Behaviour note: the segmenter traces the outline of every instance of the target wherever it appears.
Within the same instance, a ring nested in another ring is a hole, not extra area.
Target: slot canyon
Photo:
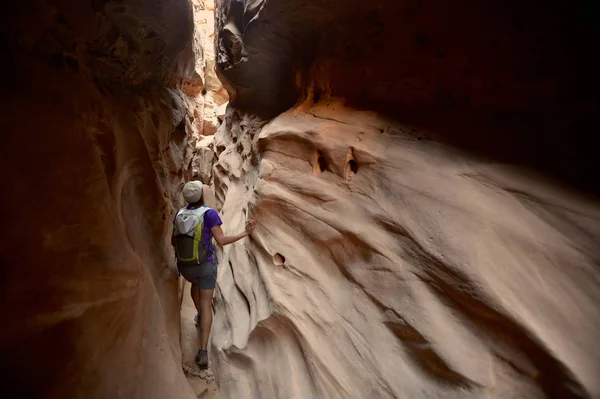
[[[1,398],[261,398],[600,398],[600,200],[600,163],[593,140],[598,127],[600,80],[598,5],[591,1],[357,0],[27,0],[5,4],[2,16],[2,146],[0,161],[7,183],[2,190],[1,281],[3,327],[0,332]],[[185,204],[180,189],[191,179],[202,180],[209,192],[206,201],[220,213],[226,235],[241,231],[249,218],[258,222],[250,238],[216,250],[219,263],[208,372],[196,373],[192,359],[197,346],[188,284],[178,274],[170,241],[174,213]]]

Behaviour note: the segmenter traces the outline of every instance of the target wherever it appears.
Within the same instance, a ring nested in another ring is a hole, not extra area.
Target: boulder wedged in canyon
[[[0,162],[6,174],[2,197],[2,327],[0,345],[2,398],[195,398],[182,373],[179,340],[179,309],[177,276],[169,243],[171,215],[181,202],[180,187],[188,176],[191,154],[185,129],[185,100],[178,83],[193,74],[192,15],[189,3],[183,0],[135,1],[47,1],[11,3],[2,15],[3,74],[2,97],[2,146]]]
[[[508,2],[498,3],[463,1],[460,7],[438,1],[308,2],[290,0],[217,2],[217,70],[233,101],[213,141],[217,161],[213,169],[215,190],[226,232],[238,231],[249,216],[260,223],[251,240],[227,247],[220,253],[212,359],[222,397],[287,398],[441,397],[470,398],[599,397],[600,353],[595,348],[600,329],[600,254],[595,244],[600,237],[600,211],[594,151],[589,145],[598,108],[594,91],[597,87],[596,64],[585,50],[597,37],[580,2],[568,5]]]

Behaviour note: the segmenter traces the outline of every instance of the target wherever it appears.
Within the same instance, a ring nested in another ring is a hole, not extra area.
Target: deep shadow
[[[220,72],[238,91],[236,107],[273,116],[308,96],[311,87],[328,87],[328,96],[343,98],[350,107],[379,112],[396,121],[428,130],[432,138],[478,154],[490,161],[526,165],[547,173],[573,188],[596,194],[600,193],[600,186],[596,171],[600,167],[593,142],[598,125],[600,82],[600,62],[594,51],[599,43],[598,4],[588,0],[568,2],[532,0],[527,2],[462,0],[453,3],[440,0],[406,1],[380,0],[364,3],[353,0],[336,3],[315,0],[310,2],[310,12],[299,12],[294,0],[283,0],[261,10],[261,17],[269,23],[237,26],[251,50],[248,63]],[[360,34],[355,28],[360,20]],[[270,68],[257,68],[266,63]]]

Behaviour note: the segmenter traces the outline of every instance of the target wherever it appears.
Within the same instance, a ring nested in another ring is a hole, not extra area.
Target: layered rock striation
[[[232,101],[214,142],[218,159],[212,171],[226,233],[241,229],[246,218],[256,218],[260,224],[251,240],[232,245],[220,253],[212,359],[222,397],[289,398],[375,398],[416,397],[471,398],[598,397],[599,393],[600,355],[595,348],[600,329],[600,256],[595,244],[600,237],[600,208],[597,196],[597,162],[588,141],[597,111],[595,63],[584,49],[598,39],[584,4],[462,2],[458,5],[435,1],[307,2],[217,1],[217,71]]]
[[[179,308],[177,276],[168,239],[173,211],[181,202],[180,187],[189,176],[192,155],[186,130],[186,97],[180,89],[181,79],[193,77],[194,65],[192,9],[188,1],[87,1],[47,1],[11,3],[2,14],[3,71],[2,76],[2,143],[0,161],[5,177],[2,199],[1,285],[3,326],[0,336],[2,398],[195,398],[182,372],[179,339]]]

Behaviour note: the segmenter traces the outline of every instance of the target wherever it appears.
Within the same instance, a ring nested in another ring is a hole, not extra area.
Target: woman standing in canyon
[[[189,205],[179,210],[174,220],[172,243],[176,250],[178,270],[183,277],[192,284],[191,295],[200,319],[201,341],[199,350],[195,360],[200,369],[208,367],[208,360],[207,347],[213,318],[211,306],[217,275],[217,261],[211,241],[212,236],[220,246],[229,245],[251,234],[257,223],[253,220],[249,220],[244,231],[237,234],[228,236],[223,233],[221,219],[215,210],[204,204],[203,183],[199,181],[190,181],[183,186],[183,197]]]

